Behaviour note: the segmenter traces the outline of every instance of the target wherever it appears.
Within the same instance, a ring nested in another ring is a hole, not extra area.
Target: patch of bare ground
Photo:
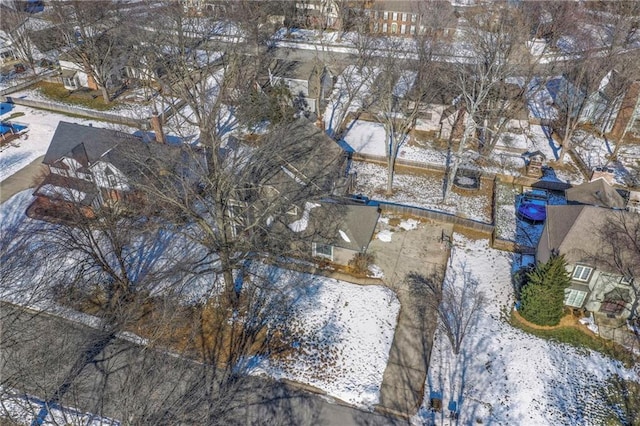
[[[126,321],[124,329],[135,334],[148,341],[150,345],[183,354],[199,361],[216,361],[221,367],[237,361],[238,353],[247,356],[268,354],[276,359],[287,359],[298,351],[292,340],[303,340],[304,330],[297,326],[272,324],[262,318],[255,322],[251,314],[254,302],[242,296],[238,299],[230,298],[226,294],[210,298],[206,303],[188,306],[159,297],[140,297],[139,301],[133,301],[119,313]],[[56,301],[84,313],[101,317],[107,310],[107,299],[101,291],[94,291],[87,293],[77,291],[58,296]]]

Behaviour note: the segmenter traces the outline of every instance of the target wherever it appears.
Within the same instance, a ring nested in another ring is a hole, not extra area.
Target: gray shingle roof
[[[604,179],[600,178],[571,188],[565,191],[567,201],[590,205],[616,209],[625,209],[625,200],[612,186],[607,183]]]
[[[547,210],[547,217],[542,237],[548,239],[550,249],[557,249],[560,253],[565,255],[566,260],[571,264],[583,262],[600,270],[611,273],[618,273],[609,264],[600,260],[606,245],[600,238],[604,238],[598,233],[609,223],[618,223],[624,220],[630,224],[637,224],[640,219],[640,214],[586,205],[548,205]],[[637,253],[621,252],[621,257],[629,263],[633,259],[637,258]],[[640,273],[640,265],[632,265],[639,275]],[[630,229],[635,229],[632,225]]]
[[[43,163],[49,165],[53,164],[61,158],[70,154],[79,144],[83,144],[86,154],[86,158],[90,164],[96,161],[122,141],[127,140],[140,140],[133,136],[115,130],[99,128],[87,126],[61,121],[58,125],[44,158]]]
[[[326,228],[330,229],[332,235],[323,235],[325,236],[314,235],[314,237],[322,240],[331,245],[357,251],[365,251],[370,242],[376,227],[379,216],[379,212],[376,206],[324,203],[319,207],[311,210],[311,224],[309,229],[313,232],[315,230]]]

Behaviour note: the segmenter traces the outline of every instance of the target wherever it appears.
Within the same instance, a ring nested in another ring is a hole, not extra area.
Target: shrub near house
[[[526,279],[526,283],[521,292],[521,297],[522,307],[520,312],[523,317],[529,321],[538,325],[549,326],[557,325],[562,317],[564,310],[564,294],[565,290],[570,284],[570,277],[567,271],[565,257],[561,255],[554,254],[547,262],[538,264],[536,268],[527,273]]]

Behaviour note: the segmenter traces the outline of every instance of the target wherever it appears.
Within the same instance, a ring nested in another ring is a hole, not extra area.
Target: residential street
[[[155,352],[151,357],[144,348],[124,340],[116,339],[98,356],[102,361],[87,366],[63,402],[67,406],[94,413],[98,410],[97,404],[103,404],[101,415],[124,421],[117,416],[127,410],[122,405],[139,408],[144,405],[146,398],[169,398],[169,394],[179,388],[179,383],[172,380],[182,378],[199,368],[198,364]],[[79,346],[85,343],[92,330],[83,325],[43,313],[34,314],[15,306],[0,302],[0,337],[0,386],[22,389],[34,396],[46,399],[58,384],[56,379],[67,372],[74,359],[73,355]],[[245,392],[234,395],[237,416],[239,424],[347,425],[402,425],[406,422],[332,403],[330,399],[298,390],[287,385],[258,377],[252,377],[253,385],[245,386]],[[123,395],[111,394],[100,386],[105,382],[99,370],[108,367],[119,366],[130,374],[122,374],[115,367],[109,375],[109,388],[120,389],[128,381],[136,387],[128,396],[138,400],[122,401]],[[154,387],[148,395],[145,387],[135,377],[144,371],[153,371],[158,373],[157,377],[143,377]],[[142,368],[140,360],[155,363]],[[124,366],[135,366],[133,372]],[[103,392],[103,398],[98,398],[98,392]],[[255,400],[263,401],[256,405]]]

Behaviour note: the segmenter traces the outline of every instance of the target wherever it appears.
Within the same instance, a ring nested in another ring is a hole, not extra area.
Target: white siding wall
[[[61,60],[59,61],[61,69],[72,70],[77,71],[76,77],[79,84],[83,87],[88,87],[88,77],[86,73],[83,68],[73,62]]]
[[[100,188],[113,189],[121,191],[127,191],[131,189],[127,183],[126,176],[113,165],[100,161],[98,161],[91,166],[96,185]],[[116,179],[109,180],[107,170],[107,166],[111,171]]]

